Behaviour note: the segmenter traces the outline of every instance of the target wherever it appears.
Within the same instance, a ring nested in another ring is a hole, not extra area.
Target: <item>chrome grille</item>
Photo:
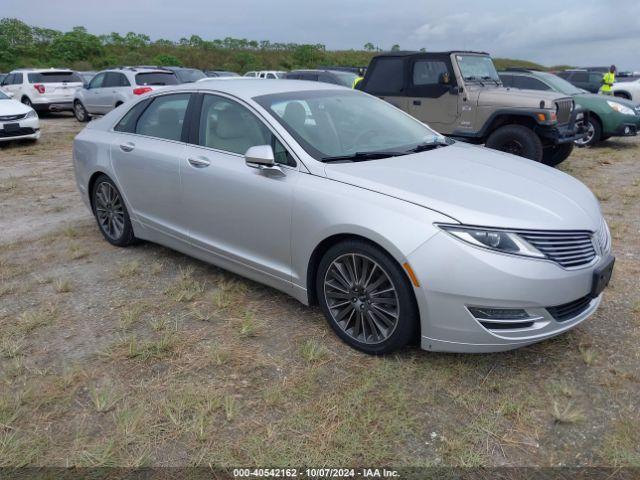
[[[560,124],[566,123],[570,121],[572,111],[574,107],[574,103],[572,99],[564,99],[556,101],[557,111],[557,119]]]
[[[4,116],[0,116],[0,121],[10,121],[19,120],[25,118],[27,114],[21,114],[19,115],[14,115]]]
[[[541,232],[529,232],[518,232],[519,235],[536,248],[548,258],[566,268],[579,267],[591,263],[596,257],[596,252],[592,238],[592,233],[587,231]]]

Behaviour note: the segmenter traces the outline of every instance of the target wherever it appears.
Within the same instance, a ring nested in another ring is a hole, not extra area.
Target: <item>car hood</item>
[[[632,101],[619,97],[614,97],[589,93],[583,93],[579,94],[575,94],[573,97],[577,103],[581,105],[586,104],[594,105],[596,104],[605,106],[610,109],[606,103],[608,101],[612,101],[623,105],[635,110],[638,104]]]
[[[25,114],[29,112],[31,108],[24,105],[20,102],[12,99],[4,99],[0,101],[0,116],[19,115]]]
[[[555,92],[550,92],[531,90],[525,90],[502,87],[496,87],[494,88],[484,88],[480,90],[477,101],[479,106],[526,108],[531,108],[540,109],[541,100],[545,102],[545,108],[552,108],[557,100],[561,98],[571,98]]]
[[[324,169],[328,178],[384,194],[440,212],[464,224],[519,229],[568,230],[597,230],[601,217],[599,204],[589,189],[576,179],[556,169],[505,153],[457,142],[450,146],[410,155],[360,162],[327,164]]]

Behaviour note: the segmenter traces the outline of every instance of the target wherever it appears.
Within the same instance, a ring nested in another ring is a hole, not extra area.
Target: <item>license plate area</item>
[[[20,128],[20,127],[19,123],[7,123],[5,124],[4,124],[3,128],[5,132],[10,133],[18,131]]]
[[[593,275],[591,296],[595,298],[601,294],[603,290],[607,287],[611,279],[613,271],[615,261],[615,257],[609,256],[604,264],[600,267],[594,271]]]

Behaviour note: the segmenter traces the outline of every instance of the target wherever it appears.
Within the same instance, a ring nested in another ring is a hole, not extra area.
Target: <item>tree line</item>
[[[122,65],[166,65],[188,66],[204,69],[222,69],[243,73],[250,70],[290,70],[296,68],[315,68],[319,66],[367,66],[372,56],[382,50],[370,42],[364,44],[362,50],[350,50],[330,51],[322,44],[305,44],[272,42],[268,40],[252,40],[227,37],[223,39],[206,40],[195,34],[176,41],[165,39],[152,40],[145,34],[130,32],[123,35],[115,32],[105,35],[94,35],[81,25],[66,32],[29,25],[15,18],[2,18],[0,22],[0,72],[23,67],[66,67],[81,71],[100,69]],[[499,68],[507,66],[528,66],[536,68],[544,68],[534,63],[505,59],[495,59]],[[400,50],[400,45],[394,44],[389,50]]]

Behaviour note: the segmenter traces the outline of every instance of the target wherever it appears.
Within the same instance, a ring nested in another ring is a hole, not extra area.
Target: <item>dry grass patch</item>
[[[72,291],[72,286],[71,282],[67,279],[56,279],[53,283],[53,287],[56,293],[67,293]]]
[[[118,271],[118,276],[121,278],[129,278],[134,276],[140,273],[140,269],[141,265],[139,260],[134,260],[125,263],[121,265]]]
[[[191,302],[205,291],[206,287],[205,282],[201,282],[193,278],[193,268],[186,267],[188,268],[181,268],[175,283],[165,292],[171,299],[177,302]]]
[[[554,401],[552,410],[551,412],[554,422],[560,424],[575,424],[584,421],[585,416],[582,410],[575,406],[572,402],[568,402],[563,405],[556,401]]]

